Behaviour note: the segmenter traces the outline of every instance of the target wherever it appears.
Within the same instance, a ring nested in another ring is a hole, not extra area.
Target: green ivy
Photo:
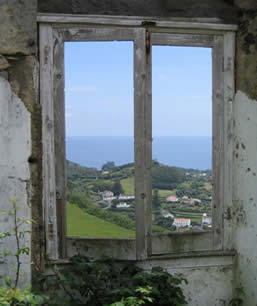
[[[144,305],[152,305],[153,300],[155,305],[167,305],[171,306],[186,305],[186,299],[180,286],[183,282],[187,282],[183,278],[170,275],[167,271],[160,267],[155,267],[149,272],[144,271],[143,269],[130,262],[126,263],[118,263],[111,259],[106,259],[93,261],[86,257],[81,255],[76,255],[71,258],[69,264],[60,269],[55,266],[53,266],[55,277],[49,277],[41,276],[40,281],[43,288],[50,295],[52,303],[56,305],[88,305],[92,306],[109,305],[115,303],[120,303],[123,301],[124,305],[141,305],[139,304],[128,304],[128,301],[138,302],[138,299],[144,302]],[[143,298],[142,293],[138,292],[138,288],[152,288],[146,299]],[[65,293],[57,296],[57,291]]]

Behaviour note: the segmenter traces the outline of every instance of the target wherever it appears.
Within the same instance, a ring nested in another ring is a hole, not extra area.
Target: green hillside
[[[76,205],[73,205],[69,203],[67,205],[67,236],[76,236],[94,238],[128,238],[135,237],[135,232],[103,220],[97,217],[91,215],[85,212]]]
[[[130,195],[134,195],[134,175],[133,177],[129,177],[120,181],[125,194]]]

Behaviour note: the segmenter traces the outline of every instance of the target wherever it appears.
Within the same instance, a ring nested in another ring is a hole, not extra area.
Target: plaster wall
[[[36,56],[37,27],[36,20],[37,0],[26,1],[22,0],[0,0],[0,119],[0,210],[9,211],[13,205],[9,201],[16,199],[18,208],[17,218],[29,219],[34,216],[33,212],[38,203],[36,201],[37,197],[41,197],[40,190],[40,180],[37,176],[40,171],[40,129],[36,124],[41,122],[37,117],[40,109],[37,105],[37,83],[38,73]],[[15,217],[0,213],[0,232],[11,232],[11,236],[0,240],[0,251],[7,250],[12,254],[5,258],[7,262],[0,265],[0,276],[9,275],[14,279],[17,265],[15,254],[17,250],[17,245],[13,230]],[[36,261],[30,255],[21,255],[21,269],[19,285],[21,287],[31,282],[31,261]],[[31,234],[19,234],[20,248],[26,248],[32,249],[31,241],[35,231]],[[29,224],[18,230],[31,230]],[[38,152],[37,161],[32,157]]]
[[[7,211],[13,208],[10,200],[17,199],[17,204],[21,209],[18,210],[18,218],[30,218],[30,208],[28,205],[30,173],[27,160],[31,151],[30,114],[27,110],[22,102],[11,90],[9,82],[4,78],[0,76],[0,165],[0,209]],[[0,274],[16,274],[11,268],[16,267],[16,259],[14,255],[17,250],[16,240],[12,229],[14,226],[14,216],[0,213],[1,232],[11,232],[11,236],[1,240],[1,249],[9,250],[13,256],[7,256],[7,265],[0,265]],[[20,284],[30,282],[30,256],[22,256],[21,260],[23,272],[21,274]],[[26,247],[31,249],[29,233],[20,238],[21,248]],[[29,225],[18,230],[30,230]]]
[[[257,284],[257,226],[256,222],[257,216],[257,128],[256,120],[257,116],[257,44],[257,10],[251,10],[243,11],[239,20],[239,30],[237,34],[236,85],[236,93],[234,103],[234,152],[233,175],[233,206],[231,215],[233,226],[233,240],[234,248],[237,253],[237,260],[234,266],[233,284],[234,290],[234,296],[240,296],[244,301],[244,305],[249,306],[255,306],[257,302],[257,294],[256,290]],[[237,1],[246,7],[248,1]]]
[[[184,258],[162,260],[158,259],[152,260],[142,264],[145,270],[151,270],[152,267],[157,266],[163,266],[170,274],[181,274],[189,283],[182,286],[189,306],[201,306],[205,305],[220,306],[224,306],[229,305],[229,302],[232,298],[232,267],[233,261],[232,257],[214,257]]]
[[[257,101],[249,98],[245,93],[238,91],[235,100],[235,133],[236,131],[235,148],[234,179],[233,221],[233,228],[234,242],[237,253],[237,262],[234,268],[235,270],[234,280],[235,284],[235,290],[241,288],[244,292],[242,295],[245,301],[245,305],[256,305],[257,297],[256,287],[257,285],[257,226],[256,222],[257,208],[257,153],[257,128],[256,124],[257,112]],[[239,292],[234,293],[239,295]]]

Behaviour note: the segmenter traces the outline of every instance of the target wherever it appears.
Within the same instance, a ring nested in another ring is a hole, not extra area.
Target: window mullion
[[[57,225],[59,252],[59,257],[64,258],[66,257],[66,163],[65,140],[65,119],[64,84],[64,46],[63,31],[54,31],[54,47],[53,51],[54,55],[54,62],[53,79],[54,87],[53,89],[54,103],[55,149],[55,160],[56,194]]]
[[[213,233],[213,249],[223,249],[223,219],[224,193],[225,192],[224,187],[224,140],[225,136],[224,129],[224,76],[223,78],[224,70],[224,41],[223,36],[219,35],[214,37],[213,57],[213,139],[212,152],[213,150],[212,159],[213,188],[212,197],[212,217],[213,223],[212,227]]]
[[[135,29],[134,50],[134,114],[135,160],[135,184],[136,206],[136,256],[138,260],[143,260],[147,257],[151,247],[150,238],[151,240],[151,223],[148,222],[151,217],[151,191],[151,166],[151,105],[149,101],[151,97],[151,92],[149,73],[147,66],[149,63],[147,46],[146,39],[146,29]]]
[[[42,106],[42,134],[43,160],[42,164],[43,174],[43,199],[44,215],[45,229],[46,253],[49,259],[58,259],[58,244],[56,215],[56,193],[55,170],[55,157],[54,124],[53,77],[53,31],[51,25],[40,25],[40,61],[41,65],[40,72],[40,102]]]

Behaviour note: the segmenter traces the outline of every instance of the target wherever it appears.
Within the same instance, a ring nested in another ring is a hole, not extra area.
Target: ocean
[[[69,160],[84,166],[101,169],[102,165],[108,161],[114,161],[116,165],[121,165],[135,161],[134,160],[134,141],[133,137],[103,137],[87,136],[83,137],[78,136],[74,137],[66,137],[66,158]],[[212,143],[211,137],[179,137],[160,136],[158,137],[153,137],[153,145],[152,154],[153,158],[166,165],[204,170],[211,169]]]

